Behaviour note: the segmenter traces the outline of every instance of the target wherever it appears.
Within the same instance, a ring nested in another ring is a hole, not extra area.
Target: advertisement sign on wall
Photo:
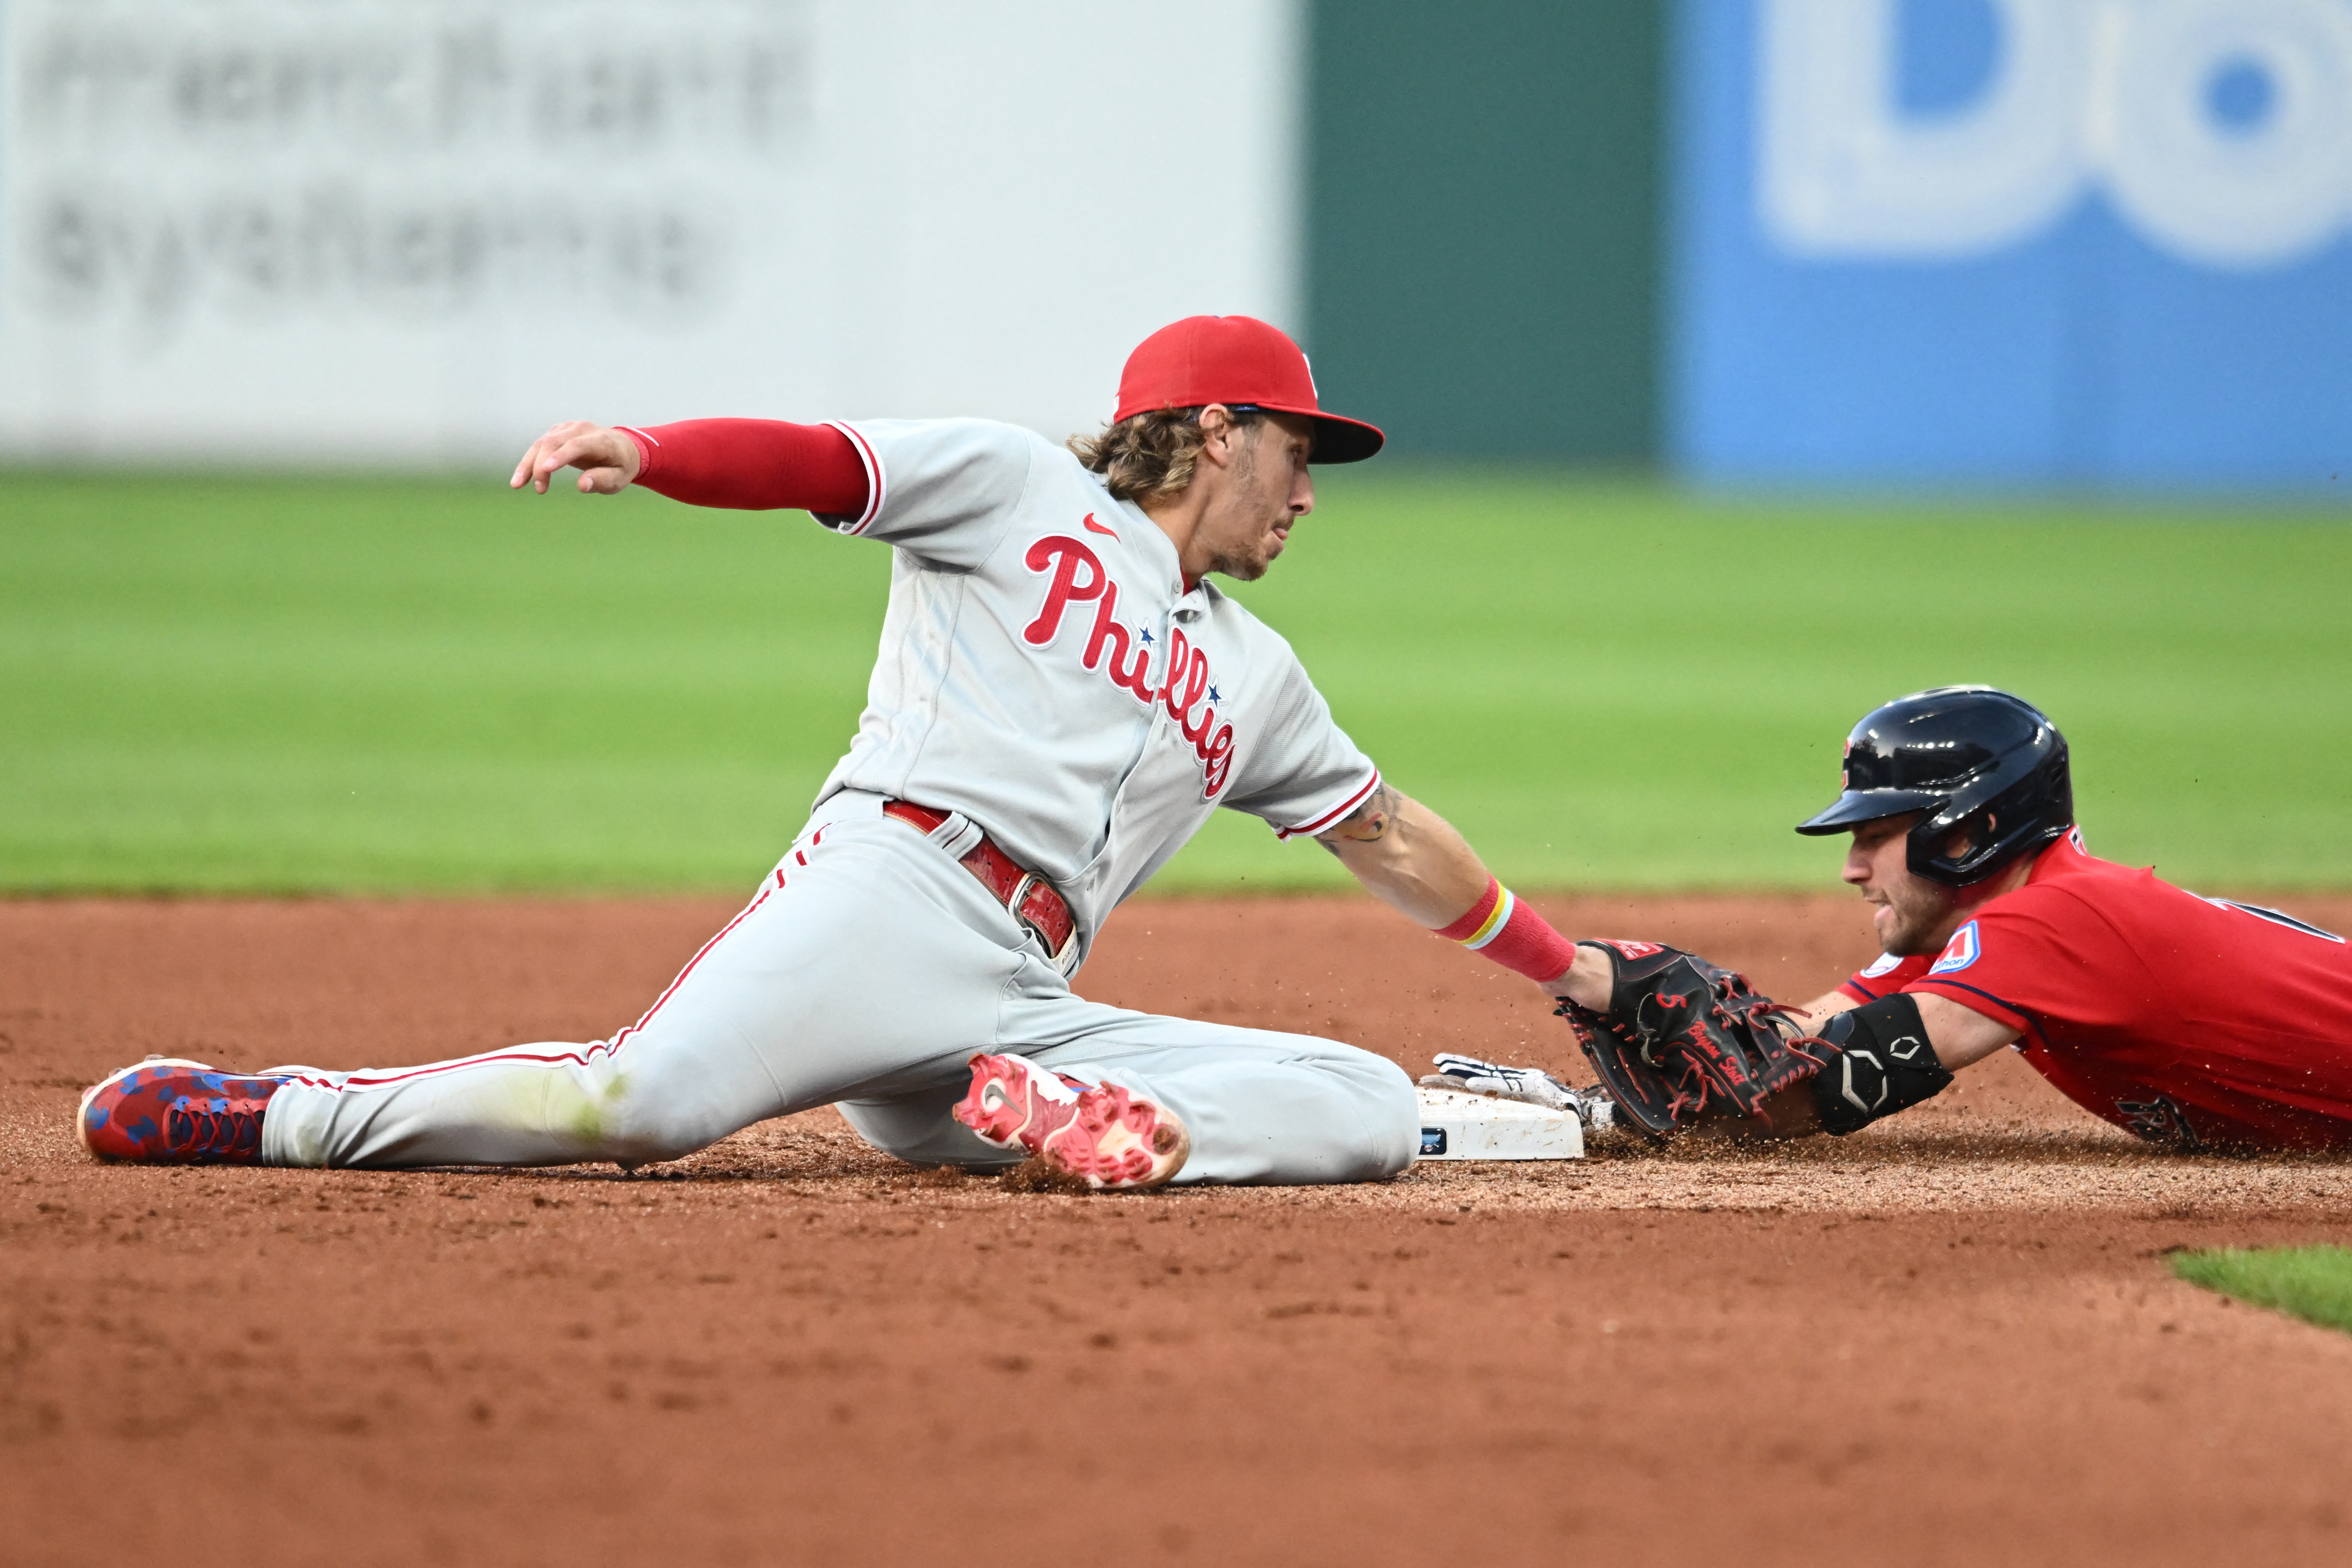
[[[1678,15],[1671,442],[1684,469],[1708,478],[2327,486],[2352,466],[2352,0],[1685,0]]]
[[[556,417],[991,414],[1062,436],[1107,417],[1126,350],[1168,319],[1202,310],[1249,311],[1296,326],[1296,6],[1222,0],[1172,29],[1145,10],[1030,0],[1015,27],[990,9],[903,0],[0,0],[0,451],[41,456],[277,458],[448,462],[509,451]],[[1215,222],[1168,223],[1169,194],[1137,187],[1133,139],[1158,127],[1206,127],[1228,149]]]

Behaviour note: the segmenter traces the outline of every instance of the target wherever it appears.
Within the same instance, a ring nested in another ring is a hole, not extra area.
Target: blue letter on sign
[[[1685,470],[1713,479],[2326,484],[2352,442],[2352,0],[1682,0],[1676,45],[1676,227],[1671,438]]]

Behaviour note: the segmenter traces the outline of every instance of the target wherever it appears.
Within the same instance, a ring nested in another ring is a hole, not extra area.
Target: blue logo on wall
[[[2329,484],[2352,441],[2352,0],[1684,0],[1679,12],[1673,439],[1687,469],[1715,477]]]

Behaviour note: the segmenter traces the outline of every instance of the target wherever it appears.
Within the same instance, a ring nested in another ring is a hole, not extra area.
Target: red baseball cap
[[[1123,371],[1113,424],[1151,410],[1191,408],[1214,404],[1307,416],[1314,423],[1310,462],[1349,463],[1373,457],[1384,444],[1384,434],[1372,425],[1320,411],[1307,357],[1286,334],[1265,321],[1243,315],[1187,317],[1150,335],[1129,354]]]

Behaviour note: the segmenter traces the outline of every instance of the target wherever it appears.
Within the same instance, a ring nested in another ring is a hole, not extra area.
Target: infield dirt
[[[1581,1164],[1420,1168],[1381,1186],[1074,1198],[902,1166],[865,1148],[830,1110],[761,1125],[672,1166],[502,1173],[100,1168],[81,1157],[69,1121],[79,1088],[150,1051],[244,1066],[403,1064],[526,1040],[597,1038],[632,1018],[731,908],[681,901],[26,901],[0,905],[0,1554],[12,1563],[2341,1563],[2352,1557],[2352,1338],[2231,1304],[2170,1278],[2168,1247],[2352,1239],[2352,1163],[2179,1157],[2147,1151],[2074,1108],[2006,1056],[1927,1107],[1849,1140],[1755,1152],[1602,1148]],[[1571,1041],[1529,987],[1354,899],[1142,901],[1117,917],[1080,990],[1124,1005],[1340,1036],[1421,1069],[1438,1048],[1576,1069]],[[1847,900],[1538,900],[1563,930],[1663,937],[1744,968],[1777,995],[1813,995],[1872,952],[1859,905]],[[2295,912],[2343,929],[2352,900],[2294,898]]]

